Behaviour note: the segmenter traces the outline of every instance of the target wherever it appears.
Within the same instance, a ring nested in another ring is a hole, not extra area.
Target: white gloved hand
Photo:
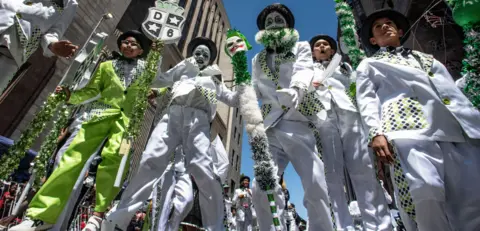
[[[297,109],[300,102],[299,97],[299,91],[296,89],[290,88],[288,89],[284,89],[278,90],[276,91],[278,100],[280,104],[289,108],[292,108]]]

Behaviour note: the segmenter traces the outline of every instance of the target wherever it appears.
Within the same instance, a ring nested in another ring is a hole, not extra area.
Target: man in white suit
[[[270,149],[280,177],[290,161],[300,177],[305,190],[304,199],[304,204],[311,218],[309,230],[324,231],[333,229],[329,206],[329,201],[325,179],[323,163],[318,156],[314,135],[309,123],[309,117],[315,117],[320,108],[308,99],[304,99],[305,93],[314,76],[312,54],[308,42],[298,42],[299,37],[298,33],[294,28],[294,16],[288,8],[281,4],[274,4],[265,8],[259,15],[257,19],[257,25],[260,31],[256,35],[256,42],[264,45],[265,49],[254,57],[252,63],[252,82],[256,90],[258,99],[262,102],[262,111]],[[260,230],[265,231],[273,228],[272,217],[269,204],[265,192],[258,188],[258,183],[254,180],[252,189],[253,193],[253,201],[258,219]],[[283,194],[279,185],[274,191],[278,217],[283,217],[284,203]],[[283,219],[281,219],[282,227],[286,229]]]
[[[379,182],[376,178],[371,155],[368,148],[367,135],[354,99],[355,75],[349,63],[343,62],[340,54],[336,54],[337,46],[335,39],[327,35],[317,35],[310,40],[310,45],[313,52],[315,76],[312,83],[315,88],[318,98],[326,111],[326,118],[318,124],[323,156],[326,166],[326,179],[338,230],[354,230],[353,220],[349,212],[344,187],[345,181],[344,172],[345,167],[351,179],[361,212],[365,230],[392,230],[387,204]]]
[[[56,55],[57,56],[70,58],[79,47],[66,40],[60,40],[74,18],[78,4],[76,0],[5,0],[0,0],[0,68],[2,72],[0,76],[0,94],[6,88],[20,66],[27,61],[40,45],[42,45],[44,56],[49,57]]]
[[[252,231],[253,225],[253,219],[252,196],[252,192],[249,186],[250,182],[250,178],[247,176],[243,176],[240,180],[240,188],[236,189],[232,200],[232,204],[236,211],[236,221],[237,231]]]
[[[402,43],[408,38],[410,27],[408,20],[404,15],[393,10],[380,10],[368,16],[362,27],[361,38],[364,45],[371,50],[377,51],[373,56],[363,60],[357,69],[357,103],[363,119],[369,130],[369,142],[379,160],[393,164],[395,190],[402,205],[400,209],[407,212],[415,219],[419,230],[477,230],[480,225],[480,185],[476,182],[480,182],[480,113],[456,86],[454,81],[444,65],[430,55],[403,47]],[[410,192],[411,200],[403,200],[408,197]]]

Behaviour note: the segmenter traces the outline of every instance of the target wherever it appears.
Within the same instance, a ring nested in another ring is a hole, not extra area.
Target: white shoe
[[[87,224],[84,229],[81,230],[83,231],[99,231],[101,230],[101,226],[103,219],[99,217],[94,215],[95,216],[91,216],[88,221]]]
[[[25,218],[21,223],[17,225],[10,228],[9,231],[43,231],[51,229],[54,225],[52,224],[47,223],[40,220],[33,220],[29,218]]]

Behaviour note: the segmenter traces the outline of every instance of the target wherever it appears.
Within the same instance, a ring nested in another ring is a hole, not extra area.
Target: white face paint
[[[267,15],[265,22],[265,29],[283,28],[285,28],[287,27],[287,23],[285,18],[279,13],[275,11],[274,11]]]
[[[233,36],[233,37],[228,38],[226,42],[226,46],[229,56],[231,56],[231,57],[235,54],[240,51],[247,51],[247,47],[245,41],[241,38],[237,36]]]
[[[196,47],[193,52],[193,56],[198,65],[200,69],[202,69],[208,65],[210,61],[211,54],[209,49],[207,46],[203,45],[200,45]]]

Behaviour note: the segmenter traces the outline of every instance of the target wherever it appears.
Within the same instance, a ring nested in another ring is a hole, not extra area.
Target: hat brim
[[[193,53],[194,49],[200,45],[204,45],[208,47],[210,51],[211,55],[209,63],[211,65],[215,60],[217,56],[218,52],[217,48],[215,44],[211,39],[204,37],[198,37],[193,39],[192,39],[189,44],[187,50],[187,56],[189,57],[193,55]]]
[[[331,37],[327,35],[321,34],[322,35],[318,35],[312,38],[309,43],[311,43],[310,44],[312,51],[315,44],[318,40],[323,39],[327,41],[330,45],[333,50],[337,51],[338,47],[337,45],[337,41]]]
[[[120,49],[122,41],[129,37],[131,37],[135,38],[141,47],[142,51],[143,49],[143,54],[140,56],[146,56],[144,55],[148,54],[149,48],[149,41],[147,37],[145,36],[140,32],[136,30],[133,30],[122,33],[118,38],[117,41],[117,45],[119,49]]]
[[[268,6],[260,12],[260,13],[257,18],[257,26],[259,30],[264,30],[265,28],[265,22],[266,18],[270,13],[275,11],[279,13],[284,17],[287,22],[289,28],[294,28],[295,24],[295,19],[293,14],[290,9],[286,6],[282,4],[278,3],[276,3]]]
[[[240,183],[244,181],[245,179],[249,179],[247,180],[251,181],[250,177],[246,176],[244,176],[240,179]]]
[[[375,12],[368,16],[364,22],[360,31],[361,35],[362,44],[366,47],[371,51],[375,51],[379,49],[379,46],[370,43],[370,38],[373,37],[372,32],[372,28],[373,24],[377,19],[382,18],[388,18],[394,22],[397,26],[397,28],[402,30],[404,34],[401,38],[401,44],[403,44],[408,38],[410,34],[410,23],[408,19],[404,15],[397,11],[389,9],[384,9]]]

